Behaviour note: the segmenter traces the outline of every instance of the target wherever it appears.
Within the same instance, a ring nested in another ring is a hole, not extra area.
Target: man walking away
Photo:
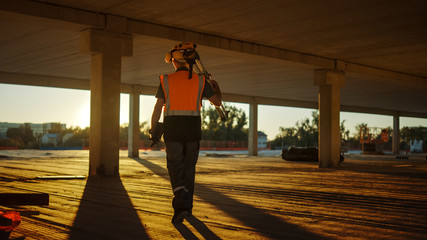
[[[160,84],[156,95],[157,101],[154,108],[151,120],[151,131],[153,131],[160,118],[163,107],[164,123],[164,139],[166,147],[167,161],[167,167],[174,196],[172,203],[174,211],[174,215],[172,219],[172,223],[180,223],[188,216],[192,214],[195,176],[195,169],[198,158],[201,136],[201,120],[200,111],[202,98],[206,98],[216,106],[221,106],[221,92],[217,82],[211,79],[210,84],[205,77],[192,71],[194,59],[191,59],[191,54],[194,54],[196,45],[194,43],[184,42],[177,45],[166,54],[165,61],[174,65],[175,73],[160,75]]]

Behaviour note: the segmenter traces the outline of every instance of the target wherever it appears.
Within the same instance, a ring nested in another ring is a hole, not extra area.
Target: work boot
[[[175,212],[175,213],[172,219],[172,223],[182,223],[185,218],[189,215],[189,212],[184,210],[184,211]]]

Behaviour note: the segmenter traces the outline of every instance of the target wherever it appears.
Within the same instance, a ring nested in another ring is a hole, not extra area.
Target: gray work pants
[[[167,158],[167,166],[174,195],[172,205],[175,211],[192,211],[193,203],[194,186],[195,178],[195,169],[198,158],[200,143],[199,141],[195,142],[177,142],[165,141]]]

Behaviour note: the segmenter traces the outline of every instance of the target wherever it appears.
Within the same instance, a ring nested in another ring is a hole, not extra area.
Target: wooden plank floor
[[[50,206],[25,208],[40,211],[40,215],[24,217],[20,226],[12,233],[12,237],[26,236],[26,239],[216,239],[427,239],[427,163],[424,156],[415,156],[405,160],[387,156],[371,156],[353,155],[346,158],[340,169],[319,169],[316,163],[282,161],[279,156],[265,157],[230,156],[224,157],[200,157],[197,168],[193,215],[182,224],[174,225],[170,223],[173,212],[171,206],[172,196],[164,156],[142,152],[139,159],[126,158],[126,152],[122,151],[120,161],[121,178],[102,178],[55,180],[39,180],[36,176],[61,175],[88,175],[88,152],[80,151],[59,153],[39,152],[33,156],[30,151],[10,158],[8,152],[0,151],[0,192],[41,192],[50,194]]]

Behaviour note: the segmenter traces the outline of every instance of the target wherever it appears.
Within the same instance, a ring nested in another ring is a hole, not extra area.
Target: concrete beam
[[[385,115],[389,115],[391,116],[395,114],[396,110],[381,109],[377,108],[367,107],[349,106],[345,105],[341,105],[341,112],[346,112],[361,113],[374,114]],[[426,116],[427,118],[427,113]]]
[[[301,53],[295,51],[277,48],[272,46],[268,46],[220,36],[192,31],[184,29],[145,22],[136,20],[128,20],[128,29],[130,33],[144,35],[161,38],[178,41],[187,41],[196,42],[200,45],[245,53],[284,60],[290,62],[309,65],[320,66],[327,68],[333,68],[335,65],[335,60],[329,58],[317,56],[312,54]]]
[[[256,102],[261,105],[285,106],[294,107],[309,108],[313,108],[313,109],[317,108],[317,102],[303,101],[288,99],[267,98],[265,97],[255,97],[242,95],[223,93],[223,98],[225,102],[229,102],[246,103]]]
[[[18,73],[0,72],[0,83],[21,85],[34,86],[52,87],[72,89],[89,90],[90,88],[90,83],[89,79],[82,79],[61,77],[57,77],[41,75],[26,74]]]
[[[44,25],[63,29],[67,29],[79,31],[85,28],[91,27],[96,28],[104,28],[106,20],[106,15],[98,13],[68,7],[64,7],[47,3],[24,0],[2,0],[0,7],[1,14],[10,18],[15,19],[20,22],[24,21],[29,22],[38,22]],[[19,14],[14,16],[11,13]]]
[[[133,93],[137,93],[141,95],[152,95],[154,96],[156,94],[158,87],[147,86],[143,85],[137,85],[121,84],[121,93],[126,93],[130,94]]]
[[[384,82],[386,84],[394,83],[395,84],[399,84],[405,86],[411,85],[419,87],[427,88],[427,78],[410,74],[397,72],[395,71],[384,69],[379,68],[365,65],[353,63],[345,63],[345,72],[350,74],[354,73],[364,75],[375,76],[380,77],[375,80]]]
[[[62,88],[88,90],[90,89],[89,84],[89,79],[66,78],[62,77],[56,77],[40,75],[23,74],[19,73],[0,72],[0,83],[34,86],[55,87]],[[266,105],[292,107],[296,107],[314,109],[318,109],[318,103],[316,102],[292,100],[290,99],[283,99],[260,97],[253,97],[251,96],[223,93],[224,102],[250,103],[255,101],[261,105]],[[341,111],[359,113],[376,114],[393,116],[397,111],[401,117],[427,118],[427,113],[418,112],[400,111],[389,109],[382,109],[376,108],[341,105]],[[135,85],[125,84],[121,83],[121,93],[131,94],[133,92],[138,93],[141,95],[156,95],[157,87],[142,85]]]
[[[132,56],[133,46],[133,39],[131,35],[114,32],[106,30],[92,29],[87,29],[89,30],[82,31],[80,35],[80,51],[81,53],[93,55],[94,54],[103,54],[112,50],[109,45],[105,43],[106,39],[111,40],[109,41],[115,42],[120,52],[119,51],[120,56]]]
[[[63,77],[56,77],[41,75],[37,75],[16,73],[0,72],[0,83],[6,84],[10,84],[32,86],[52,87],[59,88],[73,89],[86,90],[90,90],[90,80],[88,79],[67,78]],[[120,88],[122,93],[129,93],[136,92],[142,95],[155,95],[158,87],[154,87],[142,85],[136,85],[124,84],[122,83]]]

